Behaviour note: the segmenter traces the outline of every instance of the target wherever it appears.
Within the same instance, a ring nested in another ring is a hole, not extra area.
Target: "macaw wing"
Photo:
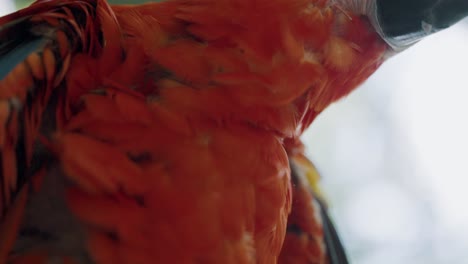
[[[323,200],[317,185],[319,178],[318,172],[313,164],[302,154],[290,155],[291,171],[291,178],[293,190],[293,199],[292,210],[288,220],[287,234],[279,262],[284,264],[293,263],[348,264],[346,253],[333,223],[328,214],[327,207]]]
[[[49,136],[55,128],[56,118],[57,98],[65,93],[64,77],[68,70],[73,56],[80,52],[93,53],[98,47],[99,41],[92,40],[93,36],[97,38],[93,14],[99,1],[37,1],[31,7],[0,18],[0,99],[0,238],[0,263],[4,263],[15,237],[26,201],[28,185],[46,167],[48,155],[39,135]]]
[[[45,46],[46,40],[38,36],[31,35],[30,32],[21,30],[25,25],[25,18],[13,21],[4,25],[0,29],[0,38],[2,39],[2,43],[0,43],[0,80],[2,80],[10,74],[15,67],[27,59],[29,55],[41,49]]]

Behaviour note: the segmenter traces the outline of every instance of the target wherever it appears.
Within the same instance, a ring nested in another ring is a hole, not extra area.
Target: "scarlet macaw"
[[[456,22],[468,13],[465,1],[328,0],[175,0],[131,6],[111,6],[104,0],[39,0],[31,6],[0,19],[0,152],[1,156],[0,199],[0,263],[348,263],[314,185],[317,179],[313,165],[304,157],[299,137],[322,110],[354,89],[378,68],[390,52],[402,50],[421,38]]]

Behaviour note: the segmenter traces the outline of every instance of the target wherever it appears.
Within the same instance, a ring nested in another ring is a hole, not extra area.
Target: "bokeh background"
[[[468,52],[468,20],[464,20],[450,29],[435,35],[415,45],[401,54],[391,59],[361,87],[345,99],[329,107],[316,121],[304,136],[308,152],[323,175],[322,185],[328,195],[332,213],[353,264],[468,264],[468,102],[467,72]],[[0,0],[0,14],[4,14],[28,4],[28,0]],[[115,0],[111,2],[132,2],[132,0]]]

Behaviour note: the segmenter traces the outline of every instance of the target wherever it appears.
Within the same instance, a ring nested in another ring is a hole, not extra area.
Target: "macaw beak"
[[[376,0],[374,16],[370,18],[377,31],[382,37],[395,51],[399,51],[403,50],[427,36],[446,28],[456,23],[468,15],[468,0]]]

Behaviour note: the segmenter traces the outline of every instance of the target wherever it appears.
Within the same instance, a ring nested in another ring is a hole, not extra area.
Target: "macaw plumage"
[[[384,60],[390,49],[412,44],[397,37],[409,32],[392,33],[391,21],[382,23],[374,1],[290,0],[175,0],[131,6],[111,6],[104,0],[39,0],[31,6],[0,19],[0,263],[139,263],[346,263],[344,252],[328,219],[319,194],[312,188],[317,182],[313,165],[304,157],[299,136],[325,107],[349,93],[370,76]]]

